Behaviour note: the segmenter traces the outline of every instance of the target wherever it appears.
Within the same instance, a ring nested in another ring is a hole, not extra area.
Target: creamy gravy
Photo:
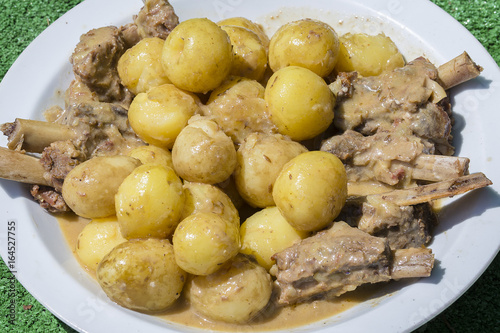
[[[277,309],[270,307],[264,313],[249,324],[238,325],[209,321],[197,315],[186,303],[181,300],[178,301],[176,306],[165,314],[155,315],[165,320],[187,326],[201,328],[210,330],[247,332],[254,331],[267,331],[288,329],[320,321],[346,310],[374,296],[377,286],[367,288],[359,288],[355,291],[341,296],[332,301],[318,301]],[[79,261],[75,251],[79,234],[89,220],[69,214],[67,216],[59,217],[58,221],[63,234],[75,257]],[[80,262],[83,268],[95,279],[95,272],[87,268],[84,264]]]

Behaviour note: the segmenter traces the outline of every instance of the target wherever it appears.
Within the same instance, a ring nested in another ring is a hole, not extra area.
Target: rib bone
[[[68,126],[56,123],[42,121],[22,119],[17,118],[14,123],[6,123],[0,126],[0,130],[6,135],[8,136],[8,148],[15,150],[22,150],[35,153],[40,153],[53,142],[60,141],[73,140],[77,138],[77,135],[74,129]]]
[[[17,151],[13,151],[2,147],[0,147],[0,178],[2,178],[24,183],[44,185],[50,186],[50,183],[44,177],[45,170],[44,168],[37,158],[25,154]]]
[[[438,77],[442,87],[446,90],[451,88],[455,86],[479,76],[483,68],[475,63],[465,51],[462,54],[442,65],[438,69]]]
[[[393,191],[380,194],[369,195],[376,199],[379,198],[386,201],[391,202],[400,206],[408,206],[431,201],[437,199],[454,196],[465,193],[469,191],[491,185],[493,183],[482,173],[474,173],[472,174],[427,185],[419,186],[411,188]]]

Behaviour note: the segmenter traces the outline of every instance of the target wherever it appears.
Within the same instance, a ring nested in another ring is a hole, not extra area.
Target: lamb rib
[[[442,87],[447,90],[455,86],[467,81],[475,78],[480,75],[483,68],[475,63],[465,51],[462,54],[442,65],[438,69],[438,79]]]
[[[40,163],[38,158],[22,153],[22,152],[10,150],[6,148],[0,147],[0,178],[2,178],[24,183],[45,185],[49,186],[50,182],[44,178],[45,169],[41,163]]]
[[[43,152],[44,148],[57,141],[75,140],[78,136],[74,129],[66,125],[44,121],[31,120],[18,118],[12,123],[7,123],[0,125],[0,129],[8,138],[8,148],[14,150],[23,150],[28,152],[37,153]]]
[[[370,195],[373,199],[378,198],[395,204],[401,206],[407,206],[432,201],[432,200],[455,196],[470,191],[491,185],[493,183],[482,173],[474,173],[465,176],[426,185],[418,186],[406,189],[399,190],[378,194]]]
[[[394,279],[429,276],[434,264],[434,258],[430,249],[422,248],[403,250],[391,251],[386,239],[372,236],[343,222],[335,222],[330,229],[320,232],[274,255],[276,262],[271,271],[277,278],[275,283],[279,291],[278,303],[287,305],[317,299],[326,299],[338,296],[346,292],[354,290],[362,284],[384,282]]]

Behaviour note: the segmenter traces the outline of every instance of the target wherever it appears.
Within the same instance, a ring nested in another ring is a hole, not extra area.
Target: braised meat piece
[[[371,235],[386,238],[392,250],[425,246],[431,241],[434,228],[437,224],[437,217],[431,206],[427,203],[410,206],[401,206],[382,200],[377,200],[369,196],[363,200],[358,198],[348,200],[341,213],[337,219],[346,222],[350,225],[359,229]]]
[[[124,101],[128,103],[131,101],[132,95],[121,83],[116,66],[120,58],[126,50],[127,46],[127,42],[124,37],[122,30],[116,27],[109,26],[104,28],[93,29],[80,37],[80,41],[77,45],[70,59],[73,66],[74,75],[78,78],[94,92],[98,95],[99,101],[106,102],[111,102]]]
[[[345,166],[348,178],[349,191],[350,195],[365,195],[395,188],[403,188],[414,184],[416,180],[437,181],[459,177],[468,173],[469,158],[433,155],[434,147],[415,135],[407,135],[398,131],[392,132],[381,130],[370,136],[364,136],[360,133],[352,130],[346,130],[343,134],[332,137],[322,143],[321,150],[329,152],[340,158]]]
[[[144,6],[140,11],[137,16],[134,17],[134,22],[137,26],[138,33],[142,38],[153,37],[157,37],[165,40],[169,34],[179,23],[178,17],[175,13],[173,8],[167,0],[146,0]]]
[[[409,277],[422,277],[429,276],[433,266],[434,258],[430,250],[424,248],[391,252],[387,239],[372,236],[343,222],[337,222],[329,229],[318,233],[274,255],[276,262],[271,271],[276,277],[276,284],[279,290],[278,304],[292,304],[317,299],[326,299],[339,296],[344,293],[355,289],[362,284],[384,282],[388,281],[394,278]],[[404,271],[404,275],[398,273]]]
[[[362,77],[341,75],[338,82],[332,83],[331,88],[338,97],[334,121],[335,126],[342,131],[355,130],[365,135],[371,135],[379,131],[398,131],[402,129],[404,133],[417,136],[435,147],[435,151],[444,155],[452,155],[454,151],[452,145],[450,109],[445,90],[437,83],[438,72],[435,66],[423,58],[417,58],[404,67],[396,69],[391,72],[372,77]]]

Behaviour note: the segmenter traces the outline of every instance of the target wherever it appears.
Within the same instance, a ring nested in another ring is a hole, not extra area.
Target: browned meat
[[[77,139],[72,141],[75,146],[81,153],[81,159],[84,160],[96,155],[114,155],[123,153],[130,149],[143,144],[129,125],[128,121],[126,105],[119,103],[108,103],[100,102],[95,93],[92,93],[88,87],[78,80],[74,80],[66,92],[65,108],[54,122],[73,127],[79,135]]]
[[[436,83],[437,75],[437,69],[424,58],[417,58],[406,66],[376,77],[356,77],[356,75],[340,75],[341,83],[335,81],[331,86],[332,90],[336,92],[338,97],[334,123],[337,128],[343,131],[350,129],[355,130],[365,135],[371,135],[379,131],[402,131],[408,134],[417,136],[433,145],[438,153],[445,155],[452,155],[454,150],[451,144],[451,124],[449,104],[446,99],[446,92]],[[350,81],[352,87],[348,86]]]
[[[120,28],[120,29],[122,33],[126,48],[129,48],[133,46],[139,42],[142,38],[139,33],[137,25],[134,23],[130,23],[126,25],[121,27]]]
[[[134,21],[138,28],[138,33],[142,38],[153,37],[158,37],[162,39],[166,39],[170,32],[179,24],[179,20],[172,7],[167,0],[146,0],[144,6],[134,19]]]
[[[120,82],[116,66],[121,56],[126,51],[127,43],[121,29],[111,26],[91,30],[80,37],[80,41],[77,45],[72,55],[70,60],[73,65],[73,70],[76,76],[96,94],[101,102],[112,102],[123,101],[130,102],[132,95]]]
[[[345,221],[350,225],[370,234],[374,236],[386,238],[392,250],[419,247],[428,245],[432,238],[432,233],[437,223],[437,217],[428,202],[412,206],[400,206],[380,200],[370,200],[369,196],[367,201],[356,199],[348,201],[340,215],[337,219]]]
[[[362,284],[384,282],[396,277],[401,278],[403,274],[392,276],[393,272],[405,271],[404,277],[420,277],[429,276],[435,260],[428,249],[419,249],[410,252],[405,249],[401,256],[396,256],[390,249],[386,239],[372,236],[343,222],[337,222],[329,229],[318,233],[274,255],[276,263],[272,270],[276,277],[276,284],[280,292],[278,300],[279,304],[292,304],[320,298],[325,299],[338,296],[344,293],[355,289]],[[401,258],[397,262],[394,258]],[[400,264],[405,266],[399,268]]]
[[[55,213],[67,212],[71,210],[69,208],[66,204],[60,193],[53,190],[53,188],[45,186],[34,185],[30,191],[35,200],[39,202],[40,206],[50,212]]]
[[[322,143],[321,150],[330,152],[340,158],[344,163],[348,177],[349,195],[367,195],[379,190],[383,191],[387,190],[387,186],[392,186],[396,188],[403,188],[413,184],[415,180],[438,181],[459,177],[468,173],[469,159],[459,157],[431,155],[434,151],[434,147],[418,137],[413,135],[409,135],[396,131],[390,132],[381,130],[370,136],[364,136],[360,133],[352,130],[346,130],[343,134],[334,136]],[[373,186],[378,182],[384,186]]]
[[[44,167],[46,171],[44,176],[52,185],[56,191],[61,192],[63,183],[66,176],[76,165],[80,163],[80,158],[81,154],[69,140],[67,141],[58,141],[53,143],[44,149],[40,162]]]

